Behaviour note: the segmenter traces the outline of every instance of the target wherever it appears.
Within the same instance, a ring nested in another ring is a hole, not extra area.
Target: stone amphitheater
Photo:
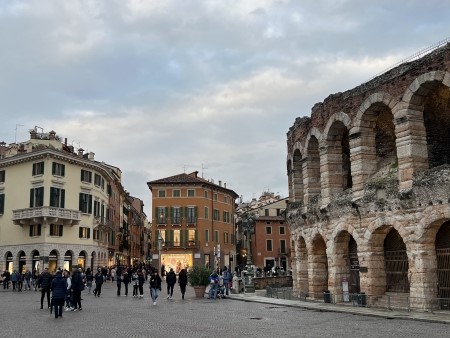
[[[286,217],[291,230],[293,279],[294,291],[313,299],[323,298],[323,291],[328,291],[336,302],[351,301],[352,295],[366,294],[367,305],[375,305],[387,299],[407,299],[408,307],[426,310],[436,308],[449,309],[450,297],[450,42],[412,61],[408,61],[353,89],[328,96],[323,102],[315,104],[309,117],[297,118],[287,134],[287,170],[289,186],[289,201]]]

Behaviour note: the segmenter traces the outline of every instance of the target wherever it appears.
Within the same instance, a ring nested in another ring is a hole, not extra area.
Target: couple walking
[[[153,305],[156,305],[156,301],[161,291],[161,283],[162,281],[159,275],[157,270],[154,270],[150,279],[150,291],[153,302]],[[167,299],[172,299],[174,286],[177,282],[177,278],[175,272],[171,268],[166,277],[167,289]],[[182,269],[179,274],[178,279],[178,283],[179,283],[182,296],[183,300],[185,295],[186,290],[187,280],[187,273],[185,269]]]

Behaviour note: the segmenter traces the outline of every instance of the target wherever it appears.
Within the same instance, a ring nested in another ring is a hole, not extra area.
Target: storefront
[[[72,252],[67,250],[64,256],[64,269],[70,271],[71,271],[72,265],[72,258],[73,260]]]
[[[166,272],[168,272],[171,268],[178,274],[181,270],[182,269],[188,269],[193,266],[193,257],[191,253],[181,254],[161,253],[162,265],[164,265]]]

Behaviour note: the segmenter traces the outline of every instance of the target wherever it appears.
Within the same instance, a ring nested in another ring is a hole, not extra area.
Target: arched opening
[[[410,286],[408,275],[409,266],[406,246],[398,231],[392,228],[387,235],[384,241],[384,253],[386,277],[386,292],[409,292]]]
[[[32,271],[33,275],[36,271],[39,272],[40,272],[40,260],[41,262],[40,254],[38,250],[33,250],[31,255],[32,259]]]
[[[298,241],[297,255],[299,260],[298,269],[298,276],[299,290],[302,295],[308,296],[309,292],[308,269],[308,256],[305,239],[302,236]]]
[[[13,256],[11,252],[8,251],[6,254],[5,259],[6,265],[5,270],[10,271],[8,272],[12,273],[14,269],[13,259]]]
[[[18,257],[19,264],[18,271],[20,273],[24,273],[26,269],[26,256],[25,252],[21,250],[20,252],[19,250]]]
[[[440,299],[440,308],[443,309],[450,310],[450,221],[446,221],[440,228],[436,236],[435,245],[436,249],[437,267],[438,298]]]
[[[375,126],[374,130],[375,134],[375,142],[376,166],[377,171],[384,168],[389,165],[394,166],[398,163],[397,156],[395,129],[392,112],[386,105],[376,105],[373,111],[375,115]]]
[[[64,269],[70,271],[71,271],[72,267],[73,257],[72,251],[68,250],[64,255]]]
[[[91,254],[91,266],[90,264],[92,271],[94,271],[95,265],[95,260],[96,254],[94,250]]]
[[[48,260],[48,267],[50,272],[54,272],[57,270],[58,266],[58,253],[56,250],[52,250],[49,255]]]
[[[303,179],[302,160],[302,156],[300,152],[297,148],[294,152],[293,159],[293,189],[294,201],[297,202],[303,202]]]
[[[311,296],[316,299],[319,299],[323,297],[323,292],[328,290],[328,264],[326,250],[326,245],[324,240],[322,236],[318,235],[314,239],[312,243],[312,252],[310,256],[311,260],[309,264],[309,273],[311,276],[311,283],[309,288],[313,294],[309,296]]]
[[[450,89],[443,84],[439,84],[424,100],[424,109],[423,116],[426,133],[429,169],[444,164],[450,164],[450,135],[449,131],[450,125]]]
[[[307,151],[307,160],[305,195],[305,205],[310,205],[317,204],[318,198],[320,195],[321,188],[320,167],[320,161],[319,144],[317,139],[315,136],[311,136],[309,140]]]
[[[85,251],[81,251],[78,257],[78,267],[82,267],[84,269],[86,266],[86,259],[87,255]]]
[[[335,121],[332,125],[327,136],[327,154],[329,181],[330,195],[337,193],[352,187],[351,167],[350,156],[349,131],[341,121]]]

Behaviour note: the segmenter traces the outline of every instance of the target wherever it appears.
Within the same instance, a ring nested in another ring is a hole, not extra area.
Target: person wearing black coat
[[[96,286],[93,293],[94,293],[94,296],[100,297],[102,286],[102,285],[104,281],[104,277],[100,268],[98,268],[97,272],[94,277],[95,282],[96,284]]]
[[[61,270],[57,270],[56,274],[51,283],[52,299],[52,306],[54,306],[54,310],[55,318],[62,317],[62,311],[67,293],[66,281],[62,276]]]
[[[161,290],[161,282],[162,282],[161,278],[158,273],[158,271],[156,268],[153,272],[149,282],[150,290],[151,297],[153,301],[153,305],[156,305],[156,300],[158,297]]]
[[[48,268],[45,268],[44,270],[39,277],[38,282],[39,287],[41,288],[41,304],[40,309],[43,309],[43,301],[46,294],[47,297],[48,308],[52,307],[51,306],[50,299],[50,290],[52,279],[52,275],[48,272]]]
[[[180,287],[180,290],[182,295],[182,299],[184,299],[184,296],[186,291],[186,287],[188,283],[188,279],[186,270],[184,269],[182,269],[179,274],[178,278],[178,282]]]
[[[122,281],[124,284],[125,292],[125,296],[129,295],[128,294],[128,285],[130,282],[130,275],[128,269],[125,269],[122,276]]]
[[[74,308],[73,311],[78,311],[82,310],[81,301],[81,292],[84,288],[84,284],[83,279],[81,275],[81,273],[77,267],[74,267],[73,270],[71,282],[71,288],[73,300],[73,304]]]
[[[172,299],[173,291],[175,283],[176,285],[177,278],[173,268],[170,268],[170,270],[167,275],[166,277],[167,289],[167,299]]]

